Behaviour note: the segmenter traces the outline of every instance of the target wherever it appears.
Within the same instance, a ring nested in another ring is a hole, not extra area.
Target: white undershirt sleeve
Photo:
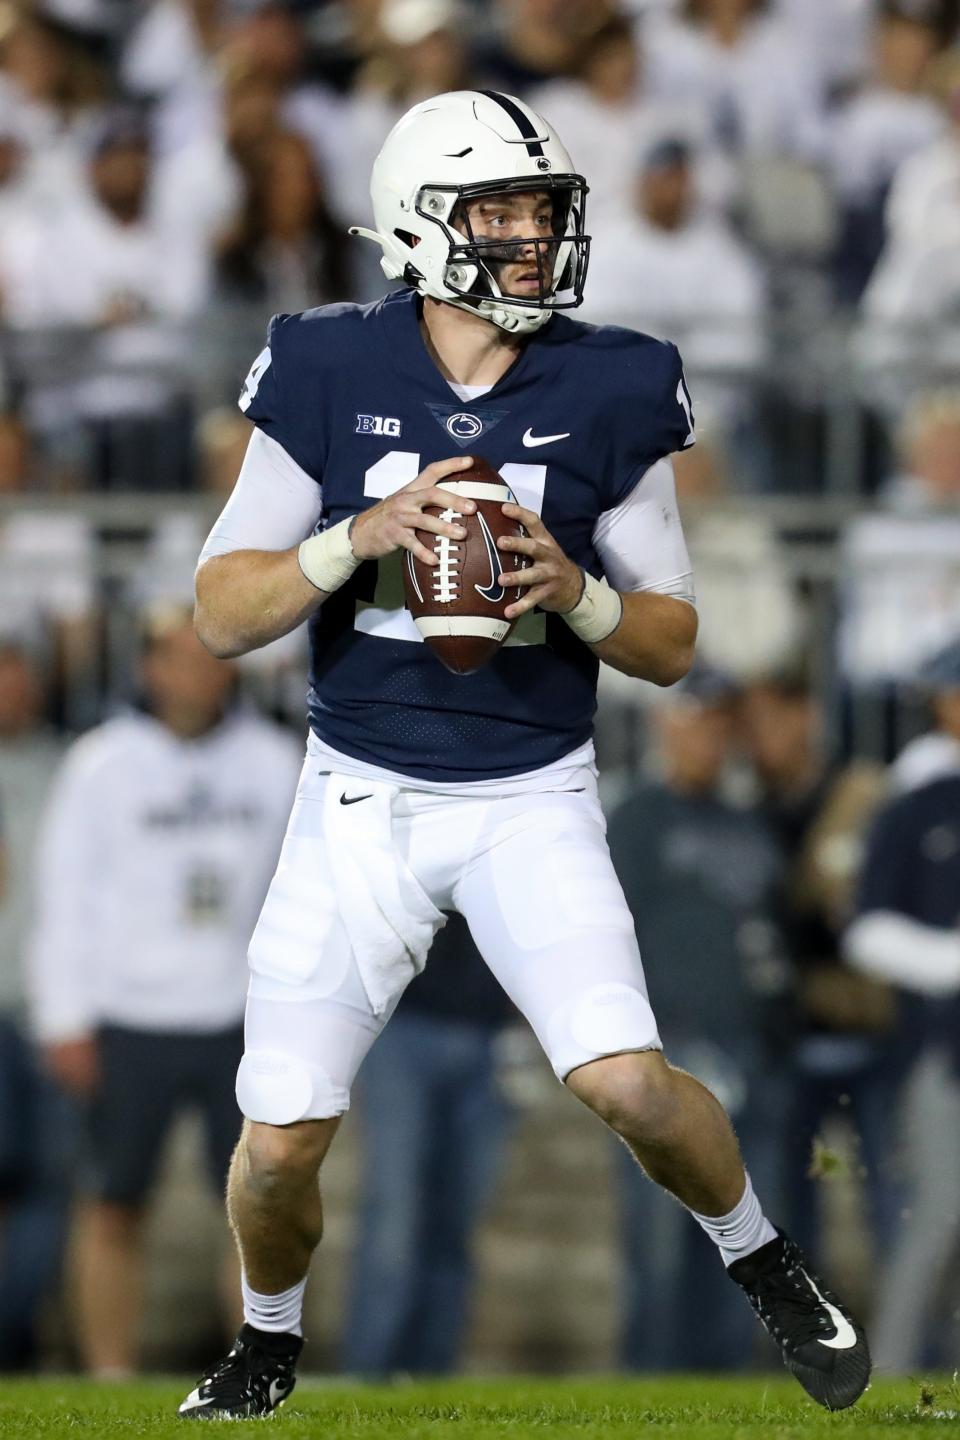
[[[593,544],[602,562],[607,580],[614,589],[624,592],[653,591],[673,596],[695,606],[693,577],[677,503],[673,467],[670,458],[663,458],[649,468],[635,487],[618,506],[601,514],[594,527]]]
[[[246,549],[277,551],[290,549],[313,533],[322,511],[321,485],[293,460],[283,447],[258,428],[251,436],[236,484],[223,510],[214,525],[199,557],[198,567],[214,556]]]
[[[894,911],[875,910],[863,914],[850,925],[843,938],[843,954],[853,968],[916,993],[936,997],[954,996],[960,991],[960,935],[956,930],[934,927]]]

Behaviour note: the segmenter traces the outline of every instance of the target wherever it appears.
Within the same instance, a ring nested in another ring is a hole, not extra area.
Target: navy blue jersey
[[[857,912],[896,911],[926,925],[954,931],[960,924],[960,776],[949,774],[894,799],[877,817],[870,835],[857,898]]]
[[[403,289],[370,306],[338,304],[271,321],[268,347],[254,364],[239,403],[248,416],[322,486],[322,527],[333,525],[413,481],[427,464],[464,452],[483,456],[509,483],[521,504],[542,514],[545,524],[569,557],[598,578],[602,570],[591,539],[598,516],[624,499],[654,462],[691,442],[692,416],[676,347],[618,327],[591,327],[558,315],[531,338],[508,373],[482,398],[461,403],[431,359],[419,331],[419,296]],[[347,755],[414,777],[441,782],[513,776],[559,759],[590,738],[599,662],[558,615],[525,614],[495,658],[473,676],[452,676],[424,645],[404,605],[400,553],[363,564],[310,620],[311,662],[309,724],[322,740]]]
[[[876,818],[869,840],[857,898],[857,912],[895,911],[925,925],[954,932],[960,923],[960,775],[945,775],[894,799]],[[906,1054],[913,1057],[923,1042],[943,1044],[952,1056],[955,1071],[960,1075],[960,997],[923,997],[900,990],[898,1001],[900,1016],[900,1039]]]

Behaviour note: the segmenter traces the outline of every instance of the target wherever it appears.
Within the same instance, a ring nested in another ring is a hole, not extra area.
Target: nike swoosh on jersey
[[[565,432],[558,434],[543,436],[533,436],[531,428],[528,428],[522,438],[522,442],[525,447],[531,448],[555,442],[570,437],[571,432]]]
[[[833,1337],[826,1339],[817,1338],[819,1343],[829,1348],[840,1350],[851,1348],[857,1344],[858,1338],[853,1327],[837,1308],[825,1299],[807,1273],[803,1271],[804,1275],[818,1299],[828,1313],[834,1325],[836,1333]]]
[[[340,805],[349,805],[354,804],[372,797],[370,793],[361,795],[348,797],[344,792],[340,798]]]

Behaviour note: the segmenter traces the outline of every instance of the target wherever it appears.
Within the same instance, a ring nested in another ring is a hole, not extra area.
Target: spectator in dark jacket
[[[851,967],[895,986],[914,1055],[945,1056],[949,1067],[939,1083],[945,1089],[960,1076],[960,642],[956,640],[927,662],[920,677],[930,690],[934,728],[906,747],[892,769],[893,795],[873,827],[859,890],[856,917],[844,936],[844,950]],[[960,1158],[953,1130],[940,1131],[912,1094],[908,1096],[907,1131],[912,1143],[908,1225],[901,1226],[883,1272],[876,1334],[883,1367],[906,1371],[921,1363],[947,1364],[946,1326],[934,1326],[939,1281],[957,1243],[956,1171]],[[888,1145],[897,1139],[894,1115],[887,1113]]]

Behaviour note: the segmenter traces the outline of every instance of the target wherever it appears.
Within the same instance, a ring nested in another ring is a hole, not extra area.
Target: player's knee
[[[296,1188],[315,1179],[338,1124],[338,1120],[313,1120],[282,1127],[247,1121],[240,1144],[248,1183],[261,1194],[272,1194],[292,1187]]]
[[[244,1054],[237,1074],[236,1095],[240,1110],[248,1120],[272,1126],[287,1126],[303,1120],[326,1119],[342,1115],[349,1106],[349,1094],[321,1066],[278,1051],[251,1049]]]
[[[678,1105],[677,1090],[672,1072],[659,1051],[607,1056],[580,1068],[568,1076],[567,1085],[620,1136],[636,1143],[658,1144],[668,1140],[673,1127]]]
[[[659,1050],[660,1045],[655,1018],[647,998],[637,986],[619,982],[608,982],[594,985],[567,998],[551,1015],[544,1042],[554,1068],[560,1078],[564,1078],[577,1069],[624,1052]]]

